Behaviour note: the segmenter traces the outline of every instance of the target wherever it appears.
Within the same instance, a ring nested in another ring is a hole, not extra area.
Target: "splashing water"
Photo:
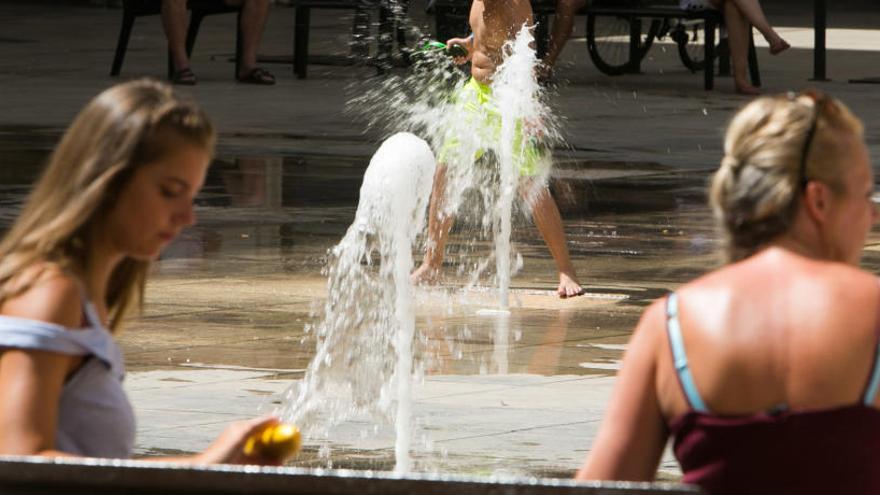
[[[396,472],[410,471],[412,354],[415,320],[409,276],[413,266],[412,249],[417,234],[422,228],[436,160],[427,143],[411,134],[399,133],[386,140],[373,157],[365,173],[355,219],[340,243],[331,250],[331,260],[328,265],[328,296],[320,322],[314,329],[318,343],[317,352],[300,384],[288,391],[285,409],[280,415],[285,420],[304,426],[311,440],[326,439],[332,427],[346,420],[366,415],[373,420],[396,421]]]
[[[416,63],[412,72],[402,77],[389,77],[374,88],[366,91],[359,89],[360,96],[350,101],[349,111],[366,117],[369,126],[385,130],[407,130],[423,137],[430,142],[446,170],[446,184],[442,205],[442,213],[456,217],[456,223],[465,224],[465,238],[470,238],[470,245],[458,253],[458,274],[465,277],[467,290],[477,285],[494,260],[495,276],[494,284],[498,289],[498,307],[507,308],[510,279],[518,266],[510,242],[514,212],[518,209],[528,211],[528,204],[519,203],[517,193],[523,191],[524,183],[545,184],[550,170],[550,152],[545,153],[527,181],[520,180],[520,164],[527,159],[528,145],[547,150],[555,143],[561,141],[555,119],[544,101],[544,94],[535,77],[538,61],[532,48],[533,37],[530,28],[523,26],[514,39],[504,47],[504,60],[495,73],[488,94],[476,94],[469,90],[470,82],[448,57],[439,52],[425,54]],[[493,251],[475,261],[470,251],[482,244],[481,239],[491,239]]]
[[[302,426],[310,442],[329,442],[331,428],[344,422],[369,417],[374,422],[395,423],[395,472],[411,471],[410,447],[413,431],[411,387],[414,377],[423,374],[425,362],[413,357],[415,322],[410,274],[413,265],[411,248],[424,226],[426,208],[436,163],[428,143],[406,132],[390,137],[373,157],[365,175],[355,220],[340,243],[332,249],[327,269],[329,295],[313,332],[318,343],[316,354],[302,382],[289,391],[282,418]],[[473,264],[461,263],[457,273],[468,277],[467,289],[475,285],[494,259],[499,310],[491,310],[496,317],[495,334],[497,371],[507,372],[506,352],[509,332],[508,293],[511,276],[521,264],[521,257],[513,257],[510,240],[514,211],[525,181],[544,185],[550,168],[548,152],[525,180],[519,174],[531,140],[551,144],[560,137],[535,78],[537,60],[530,46],[534,38],[526,26],[504,47],[505,61],[498,67],[489,90],[476,94],[467,87],[469,83],[442,53],[425,54],[408,76],[390,77],[352,101],[350,107],[367,116],[372,127],[415,132],[430,142],[447,174],[442,209],[448,214],[465,213],[458,221],[477,225],[470,244],[476,247],[480,238],[491,238],[494,252]]]
[[[497,107],[501,117],[501,129],[499,142],[495,144],[499,154],[499,179],[500,193],[496,204],[494,238],[497,280],[499,293],[499,309],[506,309],[509,305],[509,288],[511,275],[511,217],[515,194],[519,186],[520,173],[516,165],[527,161],[529,144],[536,145],[544,133],[542,121],[548,119],[549,113],[537,97],[540,91],[535,72],[538,61],[535,53],[530,46],[534,41],[530,28],[523,26],[516,38],[505,48],[510,54],[498,68],[494,77],[492,87]],[[543,183],[550,171],[550,163],[545,161],[535,172],[542,176],[537,179]]]

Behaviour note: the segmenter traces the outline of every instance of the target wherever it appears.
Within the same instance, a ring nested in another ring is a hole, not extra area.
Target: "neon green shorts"
[[[499,143],[502,129],[502,119],[493,102],[491,88],[472,77],[468,82],[454,93],[452,98],[453,104],[459,108],[464,121],[462,127],[464,132],[474,133],[481,143]],[[517,120],[514,135],[513,150],[514,164],[520,175],[530,177],[539,175],[547,170],[549,163],[547,149],[534,138],[525,138],[522,121]],[[438,154],[439,162],[451,165],[463,158],[455,155],[461,154],[462,142],[456,133],[446,137]],[[473,162],[479,159],[486,153],[487,149],[481,148],[476,150],[472,158]]]

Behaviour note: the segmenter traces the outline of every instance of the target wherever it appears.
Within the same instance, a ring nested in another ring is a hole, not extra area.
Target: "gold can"
[[[259,432],[249,437],[246,442],[243,450],[245,455],[252,456],[259,456],[276,460],[282,462],[296,455],[301,447],[301,434],[298,428],[292,424],[280,423],[265,428]]]

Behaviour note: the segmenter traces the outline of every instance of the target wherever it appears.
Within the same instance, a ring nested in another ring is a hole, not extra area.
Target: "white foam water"
[[[281,417],[303,427],[309,441],[325,441],[333,427],[349,419],[366,416],[375,421],[395,422],[396,435],[396,472],[411,471],[410,457],[413,362],[412,344],[415,330],[415,316],[409,275],[413,268],[412,249],[417,233],[422,230],[435,164],[434,156],[426,142],[411,134],[399,133],[386,140],[373,157],[365,173],[355,219],[342,240],[331,251],[327,268],[328,296],[318,323],[313,329],[317,342],[317,351],[301,383],[290,390]]]
[[[492,85],[494,100],[501,118],[501,128],[500,137],[494,148],[498,150],[499,182],[500,191],[493,220],[494,226],[494,238],[499,309],[509,308],[509,290],[511,275],[511,219],[514,199],[520,186],[518,164],[524,163],[529,159],[527,150],[530,145],[535,146],[544,133],[544,121],[548,119],[549,113],[539,99],[540,89],[535,72],[538,62],[535,51],[529,46],[535,41],[530,28],[524,25],[514,40],[506,45],[505,50],[509,53],[494,75]],[[537,164],[540,181],[545,181],[550,169],[550,163]]]

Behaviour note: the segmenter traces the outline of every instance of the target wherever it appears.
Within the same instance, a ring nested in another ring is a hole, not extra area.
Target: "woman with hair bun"
[[[179,99],[166,84],[142,79],[118,85],[99,94],[79,114],[66,131],[15,223],[0,243],[0,398],[0,455],[70,455],[129,458],[134,446],[135,424],[132,408],[122,387],[124,368],[120,350],[114,339],[126,317],[141,305],[149,264],[181,230],[195,222],[192,202],[201,187],[214,149],[215,133],[206,115],[192,103]],[[198,455],[172,460],[199,464],[222,462],[264,462],[241,453],[247,437],[277,422],[273,417],[232,424],[208,449]]]
[[[726,265],[683,286],[646,309],[630,341],[607,414],[578,479],[651,480],[669,436],[684,475],[683,481],[701,486],[708,494],[775,493],[880,493],[880,471],[876,467],[880,438],[880,347],[880,284],[877,277],[857,268],[866,237],[878,215],[872,200],[874,181],[861,124],[841,102],[817,93],[758,98],[738,112],[728,127],[722,162],[711,183],[710,200],[725,242]]]

